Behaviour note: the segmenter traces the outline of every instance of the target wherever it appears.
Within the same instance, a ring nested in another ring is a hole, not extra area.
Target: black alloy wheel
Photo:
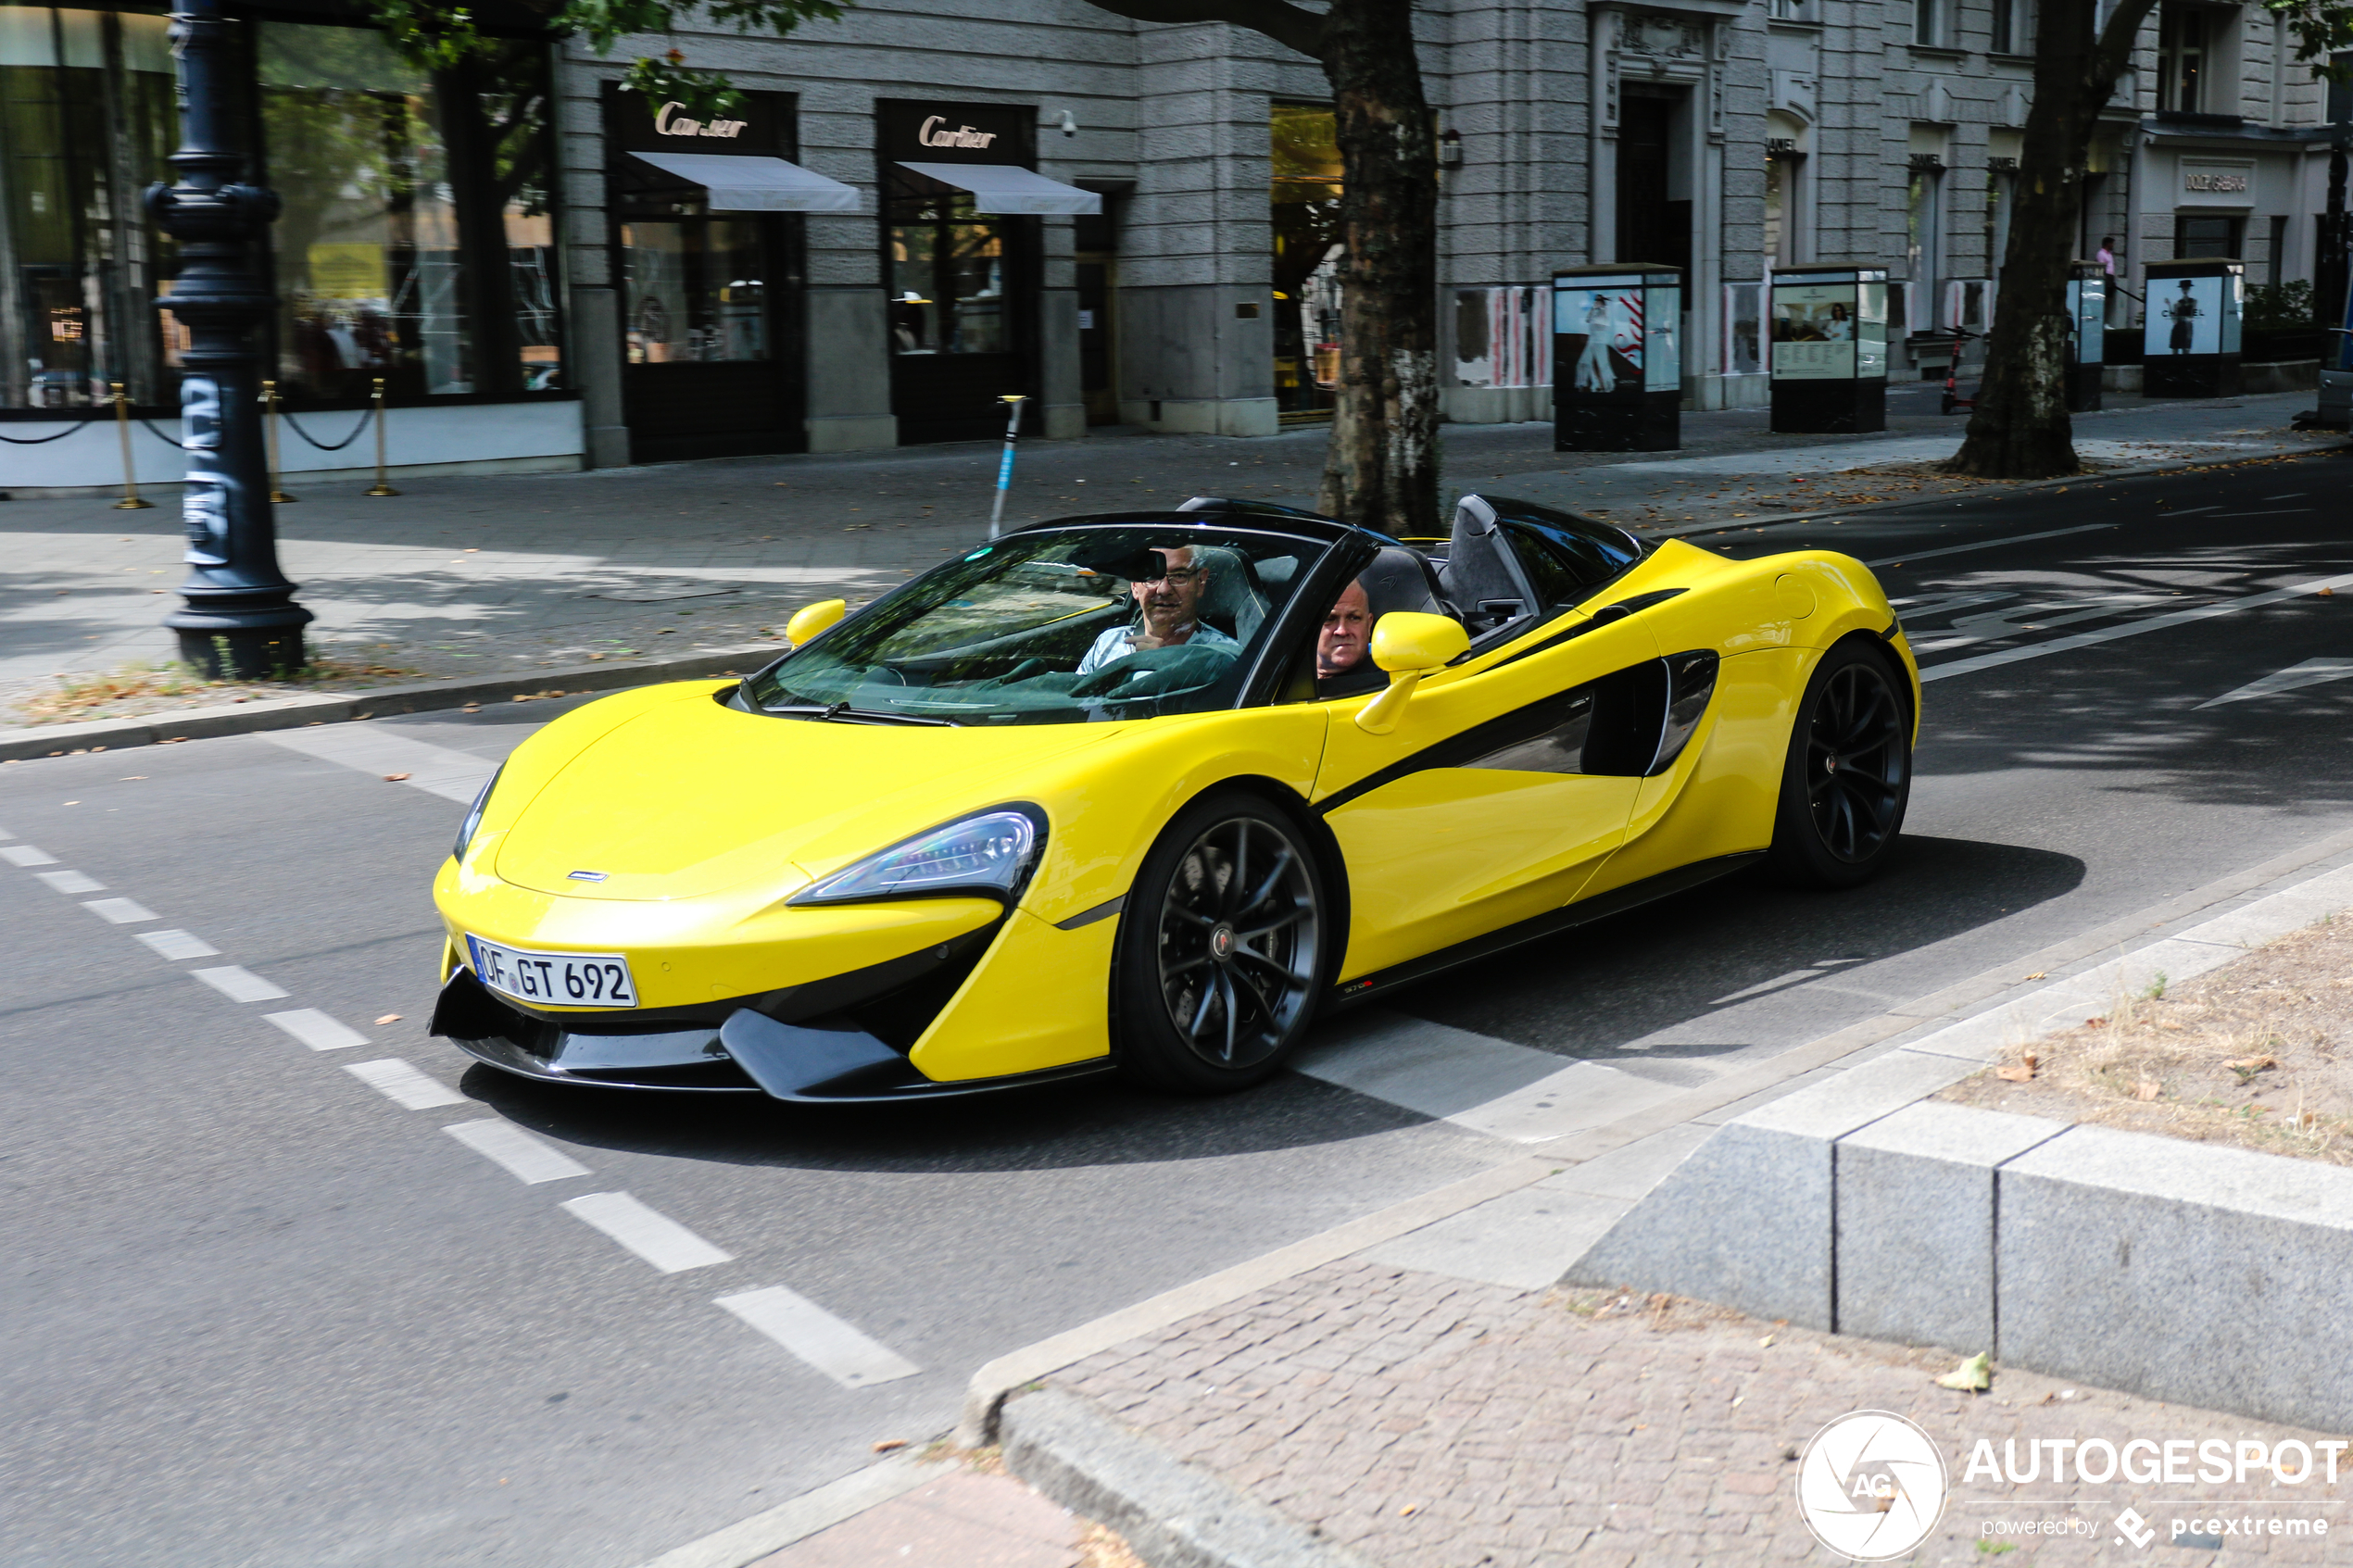
[[[1875,875],[1898,835],[1907,802],[1910,779],[1910,717],[1899,678],[1880,652],[1850,642],[1831,650],[1809,681],[1793,734],[1772,847],[1771,860],[1786,880],[1820,886],[1853,886]]]
[[[1216,1093],[1245,1087],[1272,1073],[1299,1041],[1314,1013],[1323,967],[1324,897],[1321,872],[1302,831],[1284,812],[1255,797],[1237,793],[1205,798],[1180,813],[1148,857],[1122,914],[1117,1054],[1129,1074],[1156,1088],[1181,1093]]]

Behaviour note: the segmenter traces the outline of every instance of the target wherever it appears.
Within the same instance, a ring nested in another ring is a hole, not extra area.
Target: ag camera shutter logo
[[[1801,1458],[1795,1483],[1801,1516],[1816,1538],[1830,1550],[1859,1562],[1882,1562],[1906,1555],[1926,1539],[1941,1517],[1949,1486],[1945,1463],[1934,1441],[1917,1424],[1893,1412],[1863,1410],[1837,1419],[1817,1433]]]

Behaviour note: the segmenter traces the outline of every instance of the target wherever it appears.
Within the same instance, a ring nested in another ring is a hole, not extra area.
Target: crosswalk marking
[[[473,754],[409,737],[397,730],[359,722],[259,734],[253,738],[383,778],[392,775],[408,775],[397,782],[468,806],[498,766]]]
[[[2237,701],[2249,700],[2329,682],[2353,678],[2353,659],[2322,658],[2310,659],[2263,677],[2196,706],[2200,710]]]

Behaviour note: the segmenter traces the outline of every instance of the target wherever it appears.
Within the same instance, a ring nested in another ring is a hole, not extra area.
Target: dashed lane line
[[[84,901],[83,907],[111,923],[120,924],[134,923],[155,920],[157,916],[127,897]]]
[[[423,1110],[467,1103],[466,1097],[400,1059],[385,1059],[372,1061],[344,1064],[345,1070],[407,1110]]]
[[[219,955],[220,949],[192,934],[180,929],[161,929],[156,931],[134,934],[137,940],[168,960],[176,961]]]
[[[561,1207],[665,1273],[729,1261],[733,1256],[624,1192],[588,1195],[565,1201]]]
[[[2154,631],[2166,630],[2243,610],[2265,607],[2353,585],[2353,574],[2339,574],[2278,589],[2202,605],[2020,647],[2005,649],[1933,665],[1920,671],[1920,680],[1928,682],[2090,646]]]
[[[69,870],[57,872],[36,873],[38,879],[57,892],[69,896],[105,891],[107,885],[79,871]]]
[[[485,1120],[447,1125],[441,1130],[500,1166],[528,1185],[588,1175],[588,1168],[539,1140],[525,1130],[504,1121]]]
[[[26,868],[57,863],[56,858],[30,844],[0,845],[0,858],[18,867]]]
[[[922,1369],[805,1298],[778,1286],[720,1297],[714,1302],[841,1386],[855,1389],[917,1374]]]
[[[320,1010],[301,1009],[265,1014],[265,1019],[314,1051],[324,1051],[370,1044],[366,1037]]]
[[[361,722],[258,734],[252,738],[361,771],[396,781],[469,806],[498,765],[469,753],[408,737],[396,730]]]
[[[243,1003],[285,998],[289,993],[269,981],[240,966],[231,965],[186,972],[233,1001]]]

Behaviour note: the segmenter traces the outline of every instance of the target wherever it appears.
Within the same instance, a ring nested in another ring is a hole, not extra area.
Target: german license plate
[[[616,954],[554,952],[517,949],[468,935],[474,974],[487,988],[525,1002],[551,1006],[576,1006],[628,1009],[638,1006],[633,980],[624,956]]]

